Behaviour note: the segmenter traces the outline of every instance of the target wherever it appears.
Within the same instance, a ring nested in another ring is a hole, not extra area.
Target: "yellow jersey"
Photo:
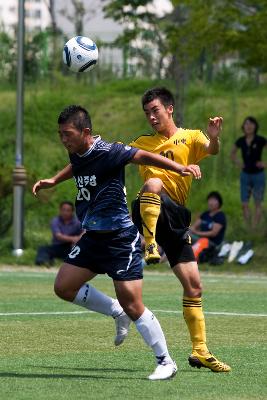
[[[157,133],[150,135],[142,135],[129,144],[134,147],[154,153],[159,154],[185,166],[191,164],[197,164],[202,159],[208,155],[207,151],[207,147],[209,140],[204,134],[204,133],[198,130],[192,130],[179,128],[175,134],[169,138]],[[176,202],[182,205],[185,205],[192,182],[192,176],[183,177],[175,172],[154,167],[141,165],[139,169],[141,176],[145,181],[150,178],[158,178],[162,180],[164,189],[171,198]]]

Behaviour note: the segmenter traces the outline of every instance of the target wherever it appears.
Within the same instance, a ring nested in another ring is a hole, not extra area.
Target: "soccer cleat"
[[[121,314],[116,317],[114,317],[116,328],[116,335],[114,341],[115,346],[118,346],[122,344],[127,336],[129,332],[129,328],[131,321],[131,320],[124,311]]]
[[[177,368],[176,363],[172,361],[172,362],[164,364],[158,364],[158,365],[153,373],[150,375],[148,377],[149,380],[164,380],[172,378],[177,372]]]
[[[224,363],[218,360],[213,354],[209,353],[207,355],[203,356],[199,355],[198,353],[194,352],[193,354],[189,356],[188,360],[191,367],[195,367],[200,368],[202,367],[211,369],[211,371],[216,372],[227,372],[231,371],[231,367]]]
[[[159,253],[157,244],[155,243],[154,243],[147,245],[145,248],[145,256],[144,258],[147,264],[152,264],[159,263],[161,257]]]

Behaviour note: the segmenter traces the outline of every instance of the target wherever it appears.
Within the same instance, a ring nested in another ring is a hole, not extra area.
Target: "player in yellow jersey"
[[[183,314],[189,330],[192,343],[192,353],[189,357],[189,364],[194,367],[206,367],[215,372],[229,372],[231,368],[217,359],[207,348],[205,323],[201,301],[202,287],[197,263],[192,250],[189,232],[189,227],[191,220],[191,213],[185,206],[193,177],[182,177],[174,172],[143,165],[139,167],[141,175],[145,182],[138,198],[134,203],[133,212],[133,220],[145,238],[146,246],[145,256],[147,263],[156,263],[159,259],[156,242],[162,247],[166,254],[172,270],[183,286]],[[174,99],[170,91],[164,88],[156,88],[146,91],[141,102],[148,121],[155,132],[154,134],[141,136],[129,145],[151,152],[162,155],[183,165],[195,164],[210,154],[217,154],[219,150],[219,136],[222,125],[222,117],[217,117],[209,120],[206,137],[200,130],[190,130],[178,128],[173,119]]]

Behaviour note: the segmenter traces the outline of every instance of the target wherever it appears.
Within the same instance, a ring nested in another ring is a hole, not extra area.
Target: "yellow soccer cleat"
[[[199,353],[193,352],[193,354],[189,356],[188,360],[190,366],[200,368],[202,367],[211,369],[211,371],[216,372],[229,372],[231,371],[231,367],[224,363],[218,360],[213,354],[209,353],[204,356],[197,354]]]
[[[161,257],[158,251],[158,247],[156,243],[154,243],[147,245],[145,248],[145,260],[146,264],[152,264],[159,263]]]

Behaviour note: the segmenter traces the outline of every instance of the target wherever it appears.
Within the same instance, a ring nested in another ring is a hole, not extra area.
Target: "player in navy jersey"
[[[52,178],[38,181],[33,187],[33,192],[35,196],[39,190],[52,187],[67,179],[74,178],[78,191],[76,199],[76,212],[86,232],[73,248],[66,258],[57,275],[54,288],[56,293],[60,298],[94,311],[111,316],[115,319],[116,329],[115,345],[121,344],[127,335],[131,319],[145,341],[155,354],[157,362],[157,366],[154,372],[148,378],[152,380],[167,379],[176,374],[177,369],[176,365],[169,355],[165,338],[158,320],[144,305],[142,299],[142,266],[140,240],[138,231],[131,221],[127,207],[124,184],[124,166],[129,163],[153,165],[157,167],[170,169],[185,176],[191,174],[196,178],[200,178],[200,168],[196,165],[183,166],[161,156],[118,143],[108,143],[102,140],[100,136],[93,136],[91,120],[87,111],[83,107],[72,105],[62,111],[58,119],[60,140],[69,153],[70,163],[65,168]],[[113,279],[117,300],[107,296],[87,283],[97,275],[106,273]]]

